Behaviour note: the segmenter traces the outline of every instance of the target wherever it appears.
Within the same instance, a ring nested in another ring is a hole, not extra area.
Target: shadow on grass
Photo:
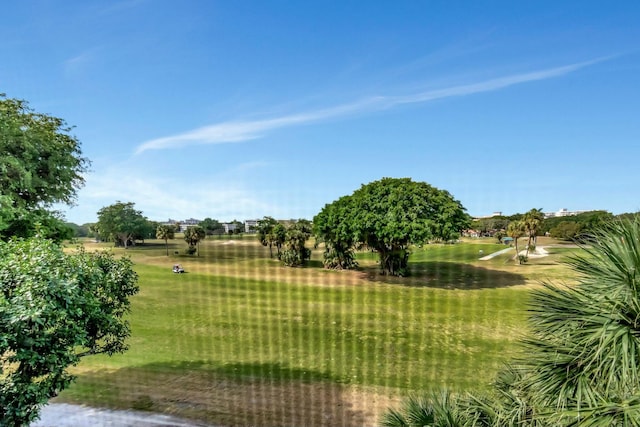
[[[319,260],[307,260],[306,263],[305,267],[310,268],[316,268],[323,269],[324,267],[323,262]]]
[[[353,401],[345,386],[331,381],[328,374],[303,370],[276,363],[240,363],[218,366],[210,362],[197,361],[192,362],[158,363],[134,367],[129,367],[110,372],[98,371],[83,373],[72,387],[61,396],[62,400],[77,401],[91,405],[167,413],[219,425],[231,426],[258,425],[266,427],[277,426],[354,426],[371,425],[374,421],[371,414],[363,410],[354,408]]]
[[[526,284],[525,277],[520,274],[474,266],[469,264],[462,263],[432,261],[410,262],[410,277],[394,277],[380,274],[379,266],[369,266],[361,269],[368,280],[416,287],[426,287],[446,289],[471,290],[509,287]]]
[[[146,242],[142,243],[144,242],[138,242],[134,245],[128,245],[127,250],[133,249],[133,250],[137,249],[138,250],[149,250],[160,249],[160,248],[164,249],[165,247],[165,243],[144,241]],[[115,246],[114,244],[114,247],[124,249],[124,247],[122,246]],[[171,249],[171,246],[172,242],[169,242],[169,246]]]

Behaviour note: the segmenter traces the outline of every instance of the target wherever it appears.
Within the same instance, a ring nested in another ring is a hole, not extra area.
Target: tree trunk
[[[409,254],[407,250],[402,248],[393,248],[390,250],[383,249],[379,250],[380,265],[383,275],[400,276],[406,276],[408,273],[408,260]]]
[[[526,256],[528,257],[531,246],[531,243],[533,239],[534,241],[534,236],[532,236],[533,231],[530,231],[529,233],[527,245],[526,250]]]

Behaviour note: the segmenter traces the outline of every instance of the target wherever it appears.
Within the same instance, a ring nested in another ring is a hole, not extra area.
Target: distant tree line
[[[635,213],[626,213],[618,215],[614,215],[606,211],[599,210],[585,212],[571,216],[562,216],[546,218],[542,218],[536,232],[537,237],[547,235],[551,237],[566,240],[578,240],[591,234],[613,220],[618,219],[633,219],[639,214]],[[507,231],[510,224],[522,220],[526,214],[516,214],[509,216],[496,216],[488,218],[483,218],[475,220],[471,223],[471,228],[479,232],[481,236],[495,236],[499,240],[507,235]]]

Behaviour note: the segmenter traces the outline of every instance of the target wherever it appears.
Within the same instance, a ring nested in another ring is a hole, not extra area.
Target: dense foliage
[[[426,183],[413,181],[409,178],[396,179],[392,178],[383,179],[364,185],[349,196],[343,197],[325,207],[314,219],[315,232],[318,239],[326,244],[325,266],[336,268],[350,268],[353,264],[351,251],[355,245],[364,245],[378,252],[380,259],[380,266],[383,274],[406,276],[411,244],[422,244],[431,241],[450,241],[459,237],[461,230],[469,225],[470,220],[463,206],[446,191],[437,189]]]
[[[184,232],[184,239],[188,245],[187,254],[193,254],[197,252],[196,247],[200,241],[206,238],[206,232],[202,227],[198,226],[191,226],[186,228]]]
[[[11,240],[0,244],[0,426],[24,426],[36,418],[42,405],[70,384],[73,378],[66,369],[78,363],[81,357],[92,354],[105,353],[110,355],[126,350],[125,340],[130,333],[128,324],[124,317],[129,310],[129,297],[138,292],[137,276],[129,259],[116,259],[108,253],[89,254],[81,251],[71,255],[65,254],[62,249],[48,240],[35,238],[28,240]]]
[[[323,255],[323,263],[326,268],[335,269],[351,269],[357,267],[354,250],[356,243],[356,235],[352,228],[352,224],[348,219],[353,216],[351,212],[355,204],[352,203],[351,196],[344,196],[330,204],[327,204],[319,214],[314,217],[313,222],[313,230],[317,243],[324,243],[325,249]]]
[[[389,411],[382,422],[387,426],[414,426],[411,420],[424,413],[437,414],[436,420],[425,425],[449,425],[495,427],[615,427],[640,426],[640,291],[640,223],[637,219],[611,223],[589,235],[590,245],[584,247],[584,255],[571,258],[567,263],[578,275],[578,286],[550,284],[533,291],[530,306],[530,333],[522,342],[524,355],[500,373],[491,392],[478,396],[469,395],[449,401],[426,399],[409,401],[402,411]],[[456,423],[446,423],[450,416],[458,417]]]
[[[544,234],[548,232],[551,237],[568,240],[577,240],[584,236],[586,236],[602,227],[605,224],[615,218],[611,213],[604,211],[589,211],[572,216],[554,217],[548,218],[544,220],[540,227],[539,233]]]
[[[139,211],[135,209],[135,204],[131,202],[125,203],[119,201],[111,205],[104,207],[98,211],[98,222],[92,227],[102,241],[113,241],[116,246],[124,246],[126,250],[129,245],[135,244],[135,240],[142,240],[155,234],[156,227]]]
[[[25,101],[7,98],[0,94],[0,238],[33,236],[37,233],[59,240],[69,237],[73,234],[58,216],[49,210],[54,203],[70,204],[74,202],[77,190],[84,184],[83,174],[87,169],[90,162],[82,156],[79,140],[70,134],[71,128],[61,119],[48,115],[34,112]]]
[[[285,248],[280,255],[280,258],[285,265],[295,267],[304,265],[306,261],[310,259],[311,255],[311,250],[305,247],[305,244],[311,235],[312,229],[311,224],[308,220],[300,219],[289,226],[286,230],[285,235],[284,246]]]
[[[257,228],[257,236],[261,244],[269,247],[270,257],[273,258],[273,247],[275,246],[277,250],[277,257],[280,258],[281,253],[281,249],[285,242],[286,236],[286,231],[285,227],[272,217],[266,216],[264,218],[258,221]]]

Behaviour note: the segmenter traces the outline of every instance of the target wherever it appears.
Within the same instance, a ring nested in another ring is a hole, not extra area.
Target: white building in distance
[[[544,213],[544,218],[561,217],[574,216],[588,211],[585,210],[569,211],[565,208],[561,208],[563,209],[560,209],[556,212],[548,212]]]

